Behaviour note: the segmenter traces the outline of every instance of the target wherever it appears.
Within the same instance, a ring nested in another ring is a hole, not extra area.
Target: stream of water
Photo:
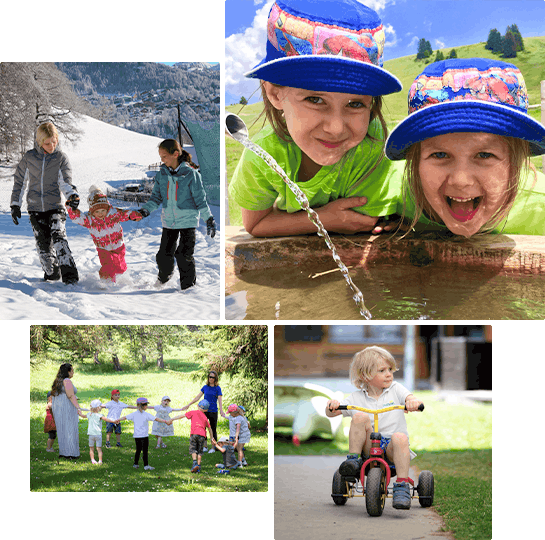
[[[306,196],[298,186],[289,178],[285,172],[269,154],[259,146],[252,142],[247,138],[240,137],[235,139],[243,144],[243,145],[262,159],[280,176],[294,194],[301,206],[306,212],[311,222],[317,227],[319,236],[323,237],[329,249],[331,250],[332,256],[344,278],[347,284],[353,292],[353,298],[358,308],[361,315],[368,320],[372,318],[370,311],[366,308],[363,295],[359,288],[356,286],[350,276],[347,268],[340,258],[332,241],[327,231],[320,220],[318,214],[312,209]]]

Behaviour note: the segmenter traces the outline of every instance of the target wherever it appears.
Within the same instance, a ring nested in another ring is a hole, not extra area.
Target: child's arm
[[[167,425],[172,425],[173,421],[186,418],[185,414],[181,415],[179,415],[175,417],[171,418],[167,421],[166,420]]]
[[[213,445],[216,446],[216,442],[213,436],[213,433],[211,429],[210,425],[208,425],[207,428],[208,431],[210,436],[210,439]]]
[[[111,419],[105,416],[101,416],[101,420],[114,424],[114,423],[118,423],[118,420]]]

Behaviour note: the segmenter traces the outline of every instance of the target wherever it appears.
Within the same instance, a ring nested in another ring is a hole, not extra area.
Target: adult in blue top
[[[204,412],[210,422],[214,440],[218,440],[216,431],[218,415],[218,404],[219,406],[219,411],[222,417],[226,418],[226,414],[223,410],[222,401],[222,392],[220,387],[218,384],[218,376],[217,372],[213,370],[209,370],[208,373],[207,383],[202,388],[192,401],[182,408],[182,412],[186,410],[193,404],[199,401],[203,396],[210,404],[208,411]],[[213,447],[209,450],[209,454],[215,451]]]

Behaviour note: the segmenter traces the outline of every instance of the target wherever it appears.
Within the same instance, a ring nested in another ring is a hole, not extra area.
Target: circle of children
[[[99,278],[104,281],[115,282],[117,276],[126,272],[125,247],[121,223],[129,220],[140,221],[162,205],[162,220],[163,228],[159,251],[155,254],[158,270],[157,286],[164,284],[171,278],[177,265],[179,271],[181,290],[187,289],[196,283],[196,272],[194,256],[196,229],[201,216],[206,223],[208,236],[214,238],[216,231],[216,225],[208,204],[200,175],[188,152],[174,139],[166,139],[159,144],[158,150],[162,165],[156,175],[150,199],[137,210],[130,211],[112,207],[101,189],[94,185],[89,188],[88,211],[83,213],[78,209],[80,198],[76,188],[72,183],[72,170],[68,157],[60,150],[58,132],[53,122],[45,122],[37,128],[34,148],[24,154],[16,169],[10,205],[13,223],[18,226],[25,194],[28,212],[45,281],[56,281],[60,279],[66,284],[76,284],[80,278],[68,242],[66,231],[66,212],[73,221],[88,229],[96,248],[100,263]],[[64,198],[67,211],[61,203]]]
[[[214,465],[220,474],[230,474],[230,471],[248,465],[245,456],[245,445],[250,442],[250,425],[245,415],[245,408],[236,404],[229,405],[227,410],[229,421],[229,435],[215,440],[210,422],[206,415],[210,404],[205,398],[198,402],[198,408],[170,418],[172,411],[186,411],[193,402],[181,408],[171,408],[169,396],[163,396],[160,405],[151,405],[146,397],[137,398],[135,407],[120,401],[120,390],[114,389],[111,393],[111,400],[104,404],[98,399],[91,401],[89,410],[78,406],[77,412],[79,416],[88,420],[89,453],[92,464],[103,464],[102,439],[102,421],[106,422],[106,448],[111,448],[110,438],[113,432],[116,436],[116,446],[121,448],[121,422],[128,421],[133,422],[134,426],[133,436],[136,447],[133,468],[139,468],[139,460],[142,453],[144,470],[155,470],[148,462],[149,436],[149,422],[153,422],[151,434],[157,437],[156,449],[167,447],[165,440],[174,435],[173,421],[186,418],[190,420],[189,453],[192,459],[191,473],[200,473],[202,457],[205,452],[211,454],[219,450],[223,455],[223,461]],[[56,428],[49,395],[43,431],[49,434],[46,451],[53,452],[53,442],[56,436]],[[121,416],[124,409],[137,409],[126,416]],[[207,448],[207,430],[210,436],[211,449]],[[155,416],[148,412],[151,408],[157,412]],[[96,445],[98,463],[95,459],[94,450]],[[101,409],[108,409],[108,414],[104,415]]]
[[[266,56],[244,76],[260,80],[267,125],[251,140],[269,154],[304,193],[327,230],[345,234],[392,231],[402,222],[402,229],[437,230],[467,237],[486,232],[545,236],[545,175],[536,170],[529,157],[545,154],[545,127],[528,114],[528,93],[522,73],[514,64],[487,58],[454,58],[430,63],[415,79],[408,92],[408,116],[389,133],[383,113],[383,96],[402,91],[400,79],[382,67],[386,31],[377,13],[356,0],[275,0],[268,14]],[[259,156],[245,148],[229,184],[229,197],[240,206],[244,228],[253,236],[284,236],[317,232],[314,225],[306,216],[296,196]]]

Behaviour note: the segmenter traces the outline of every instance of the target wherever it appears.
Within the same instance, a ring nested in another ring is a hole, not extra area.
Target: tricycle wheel
[[[433,503],[434,493],[434,478],[432,472],[427,470],[420,473],[418,483],[417,490],[419,497],[419,502],[422,507],[431,507]]]
[[[370,516],[381,516],[384,508],[387,493],[386,478],[385,472],[379,467],[375,467],[370,469],[367,475],[366,487],[365,494],[367,511]]]
[[[341,475],[338,470],[334,474],[332,484],[332,496],[333,500],[336,505],[343,505],[347,503],[348,498],[343,495],[347,494],[346,483]]]

